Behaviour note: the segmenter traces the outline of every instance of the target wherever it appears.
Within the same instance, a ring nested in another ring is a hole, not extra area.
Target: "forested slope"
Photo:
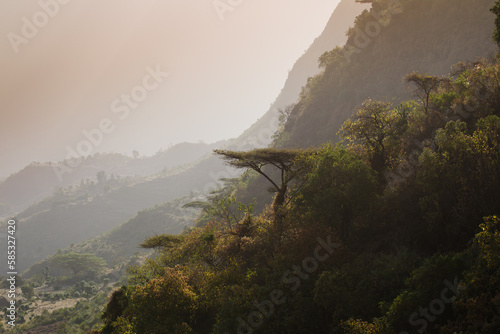
[[[205,212],[214,218],[179,237],[164,235],[148,239],[143,246],[158,249],[160,256],[135,270],[128,285],[114,292],[103,314],[104,326],[98,333],[150,333],[168,331],[180,333],[356,333],[386,334],[393,333],[497,333],[500,329],[499,311],[500,281],[500,204],[500,65],[497,59],[467,62],[497,50],[490,41],[493,30],[492,1],[400,1],[404,9],[378,37],[388,42],[383,49],[368,45],[349,63],[342,48],[320,57],[326,72],[310,81],[278,142],[290,145],[317,145],[322,147],[307,150],[272,148],[240,152],[222,150],[217,153],[235,167],[252,170],[260,174],[276,196],[263,212],[247,213],[235,222],[231,196],[206,203]],[[477,29],[462,23],[475,17],[484,29],[470,35],[459,29]],[[373,10],[385,12],[394,1],[375,1]],[[410,60],[404,70],[392,53]],[[358,28],[365,25],[370,16],[364,14],[356,20]],[[443,76],[453,63],[459,61],[451,75]],[[336,139],[337,132],[342,141],[338,146],[326,142]],[[427,26],[449,30],[431,32]],[[390,40],[385,34],[407,38]],[[447,43],[439,36],[460,41]],[[271,175],[265,166],[278,172]],[[248,209],[243,202],[238,208]]]
[[[350,33],[348,46],[331,51],[319,58],[325,72],[309,80],[283,131],[276,135],[274,147],[243,152],[220,150],[216,153],[233,166],[250,171],[207,202],[194,204],[205,209],[198,226],[177,237],[166,233],[146,239],[141,246],[157,250],[157,258],[133,269],[127,285],[115,290],[102,314],[103,326],[95,332],[106,333],[350,333],[388,334],[393,333],[498,333],[500,329],[500,203],[500,64],[498,58],[476,61],[477,56],[494,56],[498,49],[491,40],[494,29],[493,1],[413,0],[396,1],[376,0],[371,11],[392,19],[378,22],[381,31],[362,47],[355,32],[370,25],[374,15],[363,13]],[[263,190],[265,184],[275,195],[264,210],[252,210],[252,205],[235,201],[239,192],[249,199]],[[315,147],[297,150],[295,146]]]
[[[375,3],[372,9],[357,18],[356,27],[350,31],[346,48],[334,50],[323,56],[322,61],[325,72],[311,79],[303,91],[301,100],[293,111],[286,128],[290,138],[286,145],[291,147],[300,146],[320,145],[327,141],[338,141],[337,133],[345,120],[352,114],[352,110],[368,98],[380,99],[387,98],[405,99],[411,96],[407,86],[402,84],[404,76],[411,72],[431,73],[438,76],[450,73],[453,64],[463,61],[472,61],[480,57],[493,57],[497,49],[491,38],[494,16],[489,10],[493,5],[494,0],[457,0],[452,3],[448,0],[422,0],[404,1],[380,1]]]

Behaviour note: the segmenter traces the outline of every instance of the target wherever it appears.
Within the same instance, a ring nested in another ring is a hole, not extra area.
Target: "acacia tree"
[[[275,223],[281,230],[284,216],[283,209],[285,203],[289,183],[297,176],[300,169],[294,162],[297,157],[307,152],[307,150],[301,149],[287,149],[266,148],[262,149],[256,149],[244,152],[240,151],[220,150],[213,151],[222,157],[231,166],[237,168],[254,170],[268,180],[272,184],[272,189],[276,194],[272,207],[275,217]],[[280,181],[274,181],[270,174],[263,169],[268,166],[272,167],[280,172]]]
[[[181,237],[173,235],[163,234],[152,236],[143,241],[139,246],[142,248],[149,249],[163,250],[172,248],[177,244],[178,244],[182,241]]]
[[[69,253],[65,254],[59,254],[53,257],[51,261],[56,264],[64,268],[72,270],[74,272],[75,276],[82,272],[87,271],[100,271],[105,265],[105,260],[92,254],[86,253],[82,254],[74,253]]]
[[[405,77],[405,81],[416,86],[416,90],[415,94],[421,101],[423,105],[425,112],[428,113],[429,109],[431,94],[437,92],[440,87],[441,86],[448,83],[448,85],[451,80],[423,74],[419,74],[415,72],[409,74]]]

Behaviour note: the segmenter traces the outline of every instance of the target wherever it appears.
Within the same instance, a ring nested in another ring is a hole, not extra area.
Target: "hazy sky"
[[[231,10],[217,13],[213,0],[48,0],[33,1],[2,0],[0,4],[0,162],[0,176],[4,176],[33,161],[62,160],[68,155],[68,149],[95,152],[122,152],[130,155],[133,149],[143,154],[151,154],[171,143],[201,140],[211,142],[237,136],[265,113],[280,91],[291,67],[322,31],[339,0],[219,0]],[[91,147],[82,144],[85,130],[95,136]],[[92,130],[101,126],[104,132],[102,137]]]

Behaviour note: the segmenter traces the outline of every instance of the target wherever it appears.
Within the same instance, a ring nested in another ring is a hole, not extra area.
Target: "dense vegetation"
[[[288,139],[286,143],[287,147],[318,145],[330,141],[337,142],[339,138],[337,131],[347,118],[351,116],[353,110],[367,98],[380,99],[395,97],[401,100],[409,98],[407,87],[401,84],[404,76],[412,71],[431,73],[440,76],[449,73],[452,64],[467,60],[473,61],[478,56],[493,57],[497,49],[490,36],[494,28],[494,15],[489,10],[494,4],[495,0],[376,0],[370,11],[366,11],[357,17],[354,27],[348,31],[348,42],[344,48],[336,48],[320,57],[320,65],[325,69],[322,73],[310,79],[303,89],[302,97],[294,109],[287,125]]]
[[[414,89],[415,99],[395,104],[390,101],[366,100],[344,124],[340,132],[343,142],[337,145],[327,144],[316,150],[290,151],[293,166],[286,164],[286,171],[293,170],[295,177],[279,206],[275,205],[281,193],[278,185],[274,203],[264,212],[253,216],[248,213],[235,226],[214,221],[175,238],[166,235],[145,242],[144,246],[157,248],[159,257],[134,270],[129,284],[114,292],[103,316],[105,324],[100,333],[393,333],[401,332],[456,333],[497,333],[500,328],[499,298],[500,258],[500,219],[497,215],[500,207],[500,65],[496,60],[457,64],[451,77],[440,77],[411,73],[405,78]],[[253,169],[256,161],[274,161],[283,156],[283,150],[265,149],[251,153],[219,152],[234,163]],[[284,170],[283,164],[274,163],[275,169]]]
[[[415,72],[407,73],[403,85],[398,71],[405,58],[405,47],[395,50],[387,40],[396,39],[400,26],[421,20],[425,12],[437,26],[427,27],[421,31],[450,29],[452,20],[486,17],[493,0],[458,1],[452,9],[446,0],[398,1],[410,15],[397,15],[386,24],[378,42],[350,55],[357,60],[350,63],[344,55],[354,43],[356,30],[367,25],[374,13],[388,13],[394,1],[379,0],[357,19],[355,27],[348,33],[349,41],[344,49],[337,48],[319,58],[325,72],[309,80],[302,93],[300,102],[286,116],[272,148],[240,152],[221,150],[216,152],[233,166],[249,170],[240,179],[226,180],[226,187],[186,206],[204,209],[197,224],[180,235],[170,231],[147,238],[140,247],[155,250],[157,256],[133,267],[127,283],[111,293],[100,319],[89,315],[91,309],[99,308],[109,287],[69,281],[72,293],[83,291],[91,302],[35,318],[26,328],[35,324],[56,325],[60,333],[77,333],[98,326],[94,333],[379,333],[496,333],[500,331],[500,117],[500,58],[457,63],[449,76],[437,76]],[[63,264],[91,250],[115,262],[118,254],[101,249],[98,243],[76,247],[81,254],[62,252],[51,259]],[[255,195],[262,202],[264,197],[254,187],[257,179],[267,184],[275,197],[264,206],[237,202]],[[388,72],[381,83],[375,79],[379,71],[364,71],[369,66],[379,67]],[[437,49],[437,44],[421,50],[423,64],[441,56],[427,58],[426,51]],[[323,145],[308,149],[286,149],[298,143]],[[389,71],[384,64],[395,57],[403,59]],[[402,99],[399,93],[411,86],[413,99]],[[448,14],[445,20],[435,19],[444,12]],[[491,10],[499,16],[499,3]],[[421,45],[424,38],[408,42]],[[150,217],[147,212],[133,220]],[[367,85],[355,86],[364,78]],[[370,55],[378,59],[368,64]],[[26,286],[26,297],[33,292]],[[395,55],[381,54],[382,49]],[[457,55],[446,55],[448,61]],[[340,143],[331,144],[338,136]],[[365,91],[378,92],[368,96]]]
[[[129,284],[114,292],[103,314],[104,326],[99,333],[465,333],[497,333],[500,329],[500,217],[500,62],[496,59],[461,63],[455,66],[451,75],[439,77],[415,72],[406,75],[406,82],[413,90],[414,100],[367,99],[357,107],[338,132],[342,142],[300,152],[281,149],[265,149],[245,153],[219,151],[231,164],[258,172],[272,184],[276,199],[263,212],[252,215],[248,209],[239,221],[229,224],[219,217],[234,217],[231,192],[227,198],[214,197],[206,206],[202,224],[179,237],[163,235],[145,241],[142,246],[157,249],[159,256],[134,270]],[[278,146],[302,137],[321,141],[321,136],[306,132],[313,120],[304,115],[319,117],[322,113],[309,111],[334,102],[328,82],[337,88],[346,64],[340,48],[320,58],[326,72],[309,82],[295,111],[282,133],[276,137]],[[402,1],[405,6],[424,6],[424,2]],[[358,18],[357,26],[367,22],[367,14]],[[389,2],[379,1],[374,8],[383,9]],[[293,180],[282,176],[293,171]],[[294,157],[281,164],[283,156]],[[273,181],[269,175],[282,175]],[[210,212],[218,212],[207,220]],[[391,87],[402,84],[393,81]]]

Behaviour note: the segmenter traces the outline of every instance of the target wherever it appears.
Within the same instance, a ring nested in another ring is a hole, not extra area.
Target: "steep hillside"
[[[356,18],[356,25],[348,33],[349,39],[344,48],[336,48],[322,56],[323,71],[314,77],[310,77],[302,92],[299,102],[294,106],[283,130],[273,145],[281,147],[304,147],[319,146],[327,142],[336,142],[340,139],[337,134],[341,126],[366,99],[380,99],[393,98],[401,101],[413,96],[409,86],[404,83],[404,76],[414,71],[438,75],[449,74],[452,70],[452,66],[459,62],[494,56],[498,49],[491,39],[494,23],[494,15],[488,10],[493,6],[494,0],[461,0],[453,2],[449,0],[409,0],[401,1],[402,6],[388,10],[384,9],[391,1],[382,0],[374,3],[372,8]],[[265,191],[269,186],[268,180],[254,177],[245,189],[238,189],[237,195],[239,200],[247,203],[258,197],[257,206],[259,210],[266,205],[271,195]],[[375,23],[381,30],[370,38],[366,33],[366,29],[373,29]],[[379,18],[388,19],[378,23]]]
[[[59,199],[49,198],[19,214],[21,222],[19,235],[26,246],[20,256],[23,270],[57,250],[99,235],[127,220],[139,211],[190,193],[192,190],[204,192],[213,190],[220,178],[234,177],[239,175],[222,164],[218,157],[210,156],[188,171],[171,177],[158,177],[148,181],[128,180],[126,185],[94,197],[72,197]],[[148,175],[198,158],[203,154],[212,150],[216,146],[183,144],[175,146],[150,158],[134,159],[119,155],[102,155],[88,158],[82,164],[65,175],[62,184],[50,164],[32,164],[20,172],[11,176],[0,185],[0,217],[19,211],[49,195],[55,187],[65,187],[79,182],[85,178],[94,179],[97,172],[103,170],[109,175]],[[366,6],[353,3],[349,0],[342,0],[329,21],[324,31],[297,62],[291,71],[282,92],[268,112],[247,131],[228,145],[240,148],[262,147],[269,144],[276,129],[276,110],[297,101],[300,90],[308,77],[318,72],[318,57],[324,52],[346,41],[345,31],[353,24],[355,18]]]
[[[148,241],[159,250],[158,257],[131,272],[130,282],[113,293],[102,317],[104,325],[97,333],[153,332],[212,333],[246,332],[267,333],[396,333],[412,331],[442,333],[498,333],[500,327],[498,306],[500,262],[498,258],[500,221],[498,217],[500,162],[500,66],[498,60],[463,66],[451,77],[421,76],[436,83],[426,99],[404,100],[411,96],[402,77],[413,71],[439,75],[450,72],[452,63],[495,54],[496,48],[491,41],[493,17],[489,12],[493,0],[401,0],[402,7],[391,7],[392,0],[376,0],[371,11],[361,14],[349,34],[348,47],[335,49],[319,58],[325,72],[309,80],[285,127],[273,145],[306,146],[337,140],[337,131],[346,118],[352,117],[344,128],[345,146],[325,145],[316,151],[297,151],[287,160],[289,151],[269,150],[236,156],[245,167],[257,169],[269,162],[282,171],[281,182],[290,182],[290,187],[276,187],[281,195],[265,210],[232,221],[227,199],[217,199],[208,210],[205,223],[178,238],[165,235]],[[19,216],[23,244],[21,248],[33,251],[22,261],[33,262],[39,253],[53,252],[56,246],[67,247],[68,240],[83,240],[118,223],[107,218],[165,201],[188,188],[208,192],[219,178],[237,176],[213,156],[173,175],[143,179],[130,178],[89,185],[87,196],[77,193],[42,203]],[[70,247],[71,252],[95,253],[113,265],[127,258],[143,238],[158,232],[177,234],[192,216],[179,209],[186,199],[181,199],[146,210],[107,233]],[[256,173],[248,173],[233,184],[247,200],[261,196],[268,183]],[[475,105],[467,119],[462,118],[463,106]],[[399,184],[392,185],[386,173],[400,177]],[[38,251],[37,237],[51,242]],[[253,136],[255,142],[266,127],[262,126]],[[70,235],[54,222],[70,227]],[[425,321],[423,310],[435,315]],[[356,111],[356,107],[369,98],[374,98]]]
[[[33,163],[19,172],[12,175],[0,183],[0,217],[5,217],[21,211],[37,201],[51,194],[54,187],[66,187],[79,182],[84,178],[94,178],[97,172],[103,170],[109,175],[113,174],[124,176],[144,176],[156,173],[166,168],[170,168],[196,160],[213,149],[221,146],[225,143],[217,143],[213,145],[184,143],[172,147],[151,157],[145,157],[137,159],[117,154],[93,155],[66,174],[64,167],[67,161],[56,163]],[[238,138],[231,142],[231,146],[240,148],[265,147],[271,142],[272,136],[277,128],[277,110],[294,103],[298,100],[301,88],[306,82],[308,77],[314,75],[319,72],[318,59],[321,54],[337,46],[343,45],[347,39],[345,32],[353,25],[354,19],[367,5],[354,3],[350,0],[342,0],[336,8],[322,34],[313,42],[311,46],[298,60],[291,70],[282,91],[267,113]]]
[[[103,313],[104,325],[97,333],[150,333],[167,331],[190,333],[379,333],[500,333],[499,295],[500,291],[500,219],[498,214],[500,199],[500,58],[463,63],[447,76],[413,73],[408,77],[416,87],[416,98],[403,100],[406,87],[398,73],[408,60],[408,71],[438,71],[462,52],[465,60],[487,53],[492,29],[488,1],[408,0],[397,10],[403,24],[394,18],[380,37],[382,49],[366,44],[352,55],[339,48],[320,58],[326,73],[310,80],[288,125],[291,144],[320,144],[324,140],[334,140],[333,124],[345,115],[339,113],[359,98],[365,100],[342,126],[343,145],[325,144],[314,150],[268,148],[246,152],[218,151],[231,165],[255,171],[273,183],[274,201],[263,211],[234,221],[224,199],[205,205],[206,221],[179,238],[165,235],[149,239],[146,243],[158,249],[160,256],[133,271],[128,284],[115,291]],[[388,14],[399,1],[379,0],[374,3],[372,13]],[[357,29],[372,27],[368,11],[357,19]],[[263,166],[274,168],[281,175],[277,183],[272,181]],[[496,1],[497,23],[500,28],[500,3]],[[483,23],[490,26],[490,30],[475,31]],[[356,38],[356,28],[349,33],[354,44]],[[454,42],[439,39],[445,35]],[[371,99],[367,92],[381,100]],[[279,139],[288,138],[284,132]]]
[[[357,17],[356,27],[349,32],[349,39],[345,48],[332,51],[323,58],[324,72],[310,80],[304,90],[299,104],[294,108],[285,130],[291,135],[287,146],[300,146],[305,147],[338,140],[337,133],[341,125],[366,98],[380,99],[390,96],[401,99],[409,97],[409,90],[401,84],[405,75],[414,71],[442,75],[449,73],[453,64],[461,61],[474,60],[480,57],[492,57],[496,52],[497,48],[492,41],[494,15],[488,10],[493,6],[494,0],[422,0],[416,1],[404,0],[398,7],[383,5],[389,1],[377,1],[370,12]]]
[[[35,202],[51,194],[54,187],[65,187],[79,182],[85,178],[94,178],[97,172],[102,170],[109,174],[125,176],[145,176],[195,160],[214,149],[225,144],[217,143],[213,145],[197,144],[189,144],[185,143],[170,148],[151,157],[136,159],[116,154],[95,155],[88,158],[68,173],[58,175],[54,171],[59,168],[59,173],[63,173],[66,169],[60,169],[67,161],[56,163],[34,163],[0,183],[0,217],[5,217],[21,211]],[[343,45],[347,39],[345,32],[353,25],[354,19],[368,5],[358,4],[350,0],[342,0],[332,15],[322,34],[313,42],[311,46],[298,60],[291,70],[282,91],[267,113],[239,137],[227,144],[240,149],[267,146],[271,141],[278,124],[277,119],[277,110],[297,101],[301,88],[306,82],[308,77],[319,72],[318,59],[321,54],[337,46]]]
[[[299,58],[290,71],[284,86],[279,95],[266,114],[240,136],[233,145],[241,149],[256,147],[266,147],[272,140],[272,136],[277,129],[279,112],[278,114],[278,109],[286,107],[297,102],[301,88],[307,83],[307,78],[319,73],[318,59],[323,53],[332,49],[338,46],[343,46],[347,40],[346,32],[354,23],[354,19],[365,9],[369,8],[369,5],[365,4],[356,3],[352,0],[341,0],[333,13],[321,35],[315,39],[307,51]]]

